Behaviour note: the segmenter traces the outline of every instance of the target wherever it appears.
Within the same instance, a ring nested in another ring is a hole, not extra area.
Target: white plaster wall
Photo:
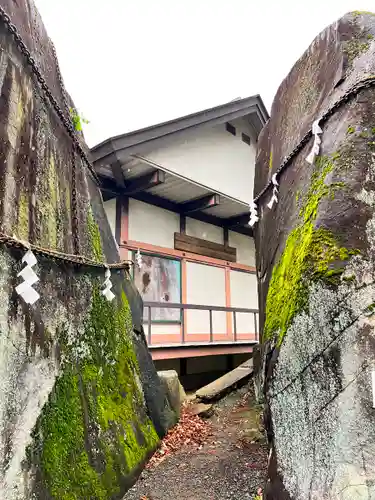
[[[258,309],[257,279],[255,274],[251,274],[243,272],[230,270],[230,277],[231,299],[231,307],[240,307],[245,308]],[[254,323],[254,318],[253,314],[243,313],[237,313],[236,315],[237,333],[254,333],[255,326]]]
[[[174,233],[180,231],[180,220],[179,215],[174,213],[133,199],[129,199],[129,239],[158,246],[170,248],[174,248]]]
[[[229,231],[229,246],[237,248],[237,263],[243,264],[255,267],[255,250],[254,239],[248,236],[244,235],[231,231]]]
[[[216,243],[223,244],[224,242],[223,228],[216,226],[203,222],[189,218],[186,218],[186,234],[190,236],[199,238],[207,240]]]
[[[167,335],[165,336],[172,335],[180,335],[180,324],[174,323],[176,324],[160,323],[152,323],[151,328],[151,335]],[[143,326],[147,341],[148,341],[148,323],[144,321]]]
[[[185,133],[178,137],[172,137],[164,142],[158,149],[150,150],[142,155],[159,165],[213,189],[248,203],[253,199],[253,186],[256,145],[250,126],[244,118],[230,122],[236,129],[236,137],[229,133],[224,124],[213,127],[205,127]],[[242,141],[242,131],[251,137],[251,146]]]
[[[115,239],[116,225],[116,198],[113,198],[103,203],[104,209],[107,216],[108,220],[112,233]]]
[[[196,263],[186,262],[187,286],[187,303],[193,304],[225,306],[225,269]],[[187,333],[209,333],[210,329],[209,316],[209,311],[187,310]],[[213,311],[213,331],[216,333],[226,333],[226,312]]]

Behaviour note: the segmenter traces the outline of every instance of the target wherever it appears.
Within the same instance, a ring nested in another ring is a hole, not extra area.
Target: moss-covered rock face
[[[75,267],[39,256],[35,270],[40,280],[35,286],[41,297],[34,306],[29,307],[15,294],[23,251],[0,246],[0,497],[9,500],[51,499],[56,500],[111,499],[121,498],[164,432],[170,419],[170,410],[147,348],[142,328],[142,303],[127,271],[113,271],[111,277],[115,299],[109,304],[101,293],[105,277],[103,269]],[[97,261],[115,262],[119,260],[118,251],[103,209],[100,193],[78,154],[73,154],[72,142],[44,97],[22,55],[4,26],[0,24],[0,232],[48,248],[72,254],[78,246],[79,253]],[[3,0],[2,4],[30,49],[62,109],[64,105],[51,45],[36,9],[30,1]],[[76,180],[76,207],[72,194],[73,166]],[[78,219],[77,227],[72,223],[74,214]]]
[[[345,183],[336,183],[326,184],[326,178],[332,171],[340,155],[335,154],[330,157],[318,157],[311,176],[309,188],[299,211],[300,223],[296,228],[291,231],[287,239],[284,250],[277,265],[273,269],[272,276],[268,291],[266,307],[266,317],[263,334],[263,339],[272,339],[277,337],[277,342],[280,346],[284,335],[291,324],[295,315],[307,306],[308,296],[308,288],[311,283],[320,281],[330,285],[338,284],[341,275],[350,256],[358,253],[357,249],[349,249],[341,247],[336,237],[328,230],[322,227],[316,229],[314,226],[320,201],[324,197],[333,198],[336,189],[344,189]]]
[[[80,340],[75,339],[64,324],[59,329],[59,342],[64,368],[53,389],[33,431],[33,441],[27,450],[28,464],[37,464],[36,483],[40,498],[48,497],[66,499],[96,498],[105,499],[115,497],[121,493],[121,481],[141,464],[158,442],[158,436],[151,421],[144,408],[145,403],[139,373],[139,368],[132,341],[132,325],[130,312],[126,297],[123,292],[118,303],[108,303],[98,289],[94,287],[90,311],[83,323],[84,327]]]
[[[374,301],[375,243],[375,88],[370,88],[336,111],[323,125],[321,152],[313,167],[305,161],[312,145],[312,140],[292,162],[280,179],[279,203],[272,212],[266,208],[266,198],[261,202],[259,223],[255,230],[262,341],[258,378],[266,403],[266,419],[271,450],[269,466],[270,478],[265,495],[266,499],[361,499],[375,497],[375,418],[372,409],[371,371],[375,363]],[[269,121],[259,139],[254,193],[259,192],[281,163],[317,119],[345,92],[356,82],[375,73],[375,17],[372,13],[354,12],[346,16],[320,34],[293,68],[277,92]]]

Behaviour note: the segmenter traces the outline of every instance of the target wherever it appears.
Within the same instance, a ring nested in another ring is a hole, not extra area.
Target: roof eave
[[[163,137],[170,135],[200,126],[224,120],[229,121],[238,117],[249,115],[253,117],[251,123],[254,133],[258,136],[261,130],[269,118],[269,115],[259,94],[247,98],[232,102],[206,110],[132,132],[112,137],[93,147],[91,151],[94,162],[102,161],[103,159],[116,154],[117,152],[127,150],[131,153],[130,149],[142,145],[155,141]]]

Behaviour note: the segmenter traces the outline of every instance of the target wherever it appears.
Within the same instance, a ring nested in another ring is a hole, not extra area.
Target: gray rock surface
[[[184,389],[181,384],[179,378],[178,373],[174,370],[165,370],[163,371],[157,371],[158,375],[165,392],[171,409],[172,409],[173,415],[171,413],[171,420],[169,423],[168,427],[172,427],[177,422],[180,417],[181,409],[183,403],[186,399],[186,395]]]
[[[257,360],[258,388],[262,386],[266,405],[266,425],[271,448],[266,499],[329,500],[375,499],[375,415],[370,375],[375,366],[375,284],[375,86],[363,90],[335,111],[323,125],[321,151],[313,167],[306,162],[313,140],[307,144],[281,176],[279,202],[272,212],[266,207],[267,197],[260,203],[260,223],[255,229],[260,301],[260,315],[263,339],[261,356]],[[255,193],[259,192],[279,166],[317,119],[357,82],[375,75],[375,14],[355,12],[347,15],[321,33],[297,62],[278,90],[272,108],[271,117],[259,140],[256,168]]]

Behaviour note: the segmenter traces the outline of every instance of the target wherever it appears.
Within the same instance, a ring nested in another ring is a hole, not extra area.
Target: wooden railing
[[[193,310],[208,311],[209,315],[209,343],[218,343],[214,339],[215,333],[213,329],[213,312],[224,312],[232,314],[233,324],[233,339],[228,340],[235,343],[242,342],[242,343],[247,342],[257,343],[259,341],[258,320],[259,311],[255,309],[232,307],[215,306],[209,305],[187,304],[160,302],[144,302],[144,312],[148,311],[145,319],[148,344],[152,345],[152,324],[157,324],[160,322],[152,320],[152,309],[158,308],[165,309],[167,308],[180,310],[181,315],[181,319],[180,323],[181,327],[181,337],[180,341],[183,345],[186,340],[185,316],[184,311]],[[253,317],[254,332],[252,332],[252,339],[238,339],[237,322],[237,315],[239,313],[252,315]]]

